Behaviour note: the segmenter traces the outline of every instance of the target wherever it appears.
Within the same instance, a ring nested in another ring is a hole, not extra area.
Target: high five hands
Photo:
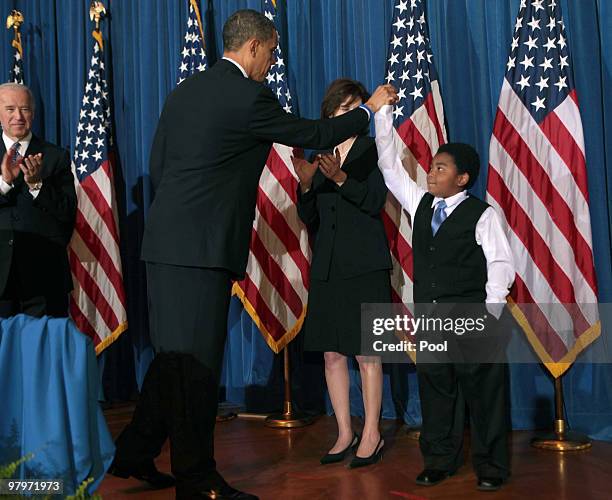
[[[385,84],[378,87],[365,104],[374,114],[384,105],[389,104],[395,104],[398,100],[397,90],[394,86],[389,84]]]
[[[291,159],[300,183],[300,187],[303,193],[310,189],[314,175],[318,168],[329,179],[337,183],[343,183],[347,176],[341,169],[341,160],[340,153],[337,149],[335,154],[323,154],[317,155],[312,163],[299,156],[292,156]],[[395,104],[398,100],[397,89],[392,85],[386,84],[378,87],[365,104],[371,112],[376,113],[383,105],[390,104]]]

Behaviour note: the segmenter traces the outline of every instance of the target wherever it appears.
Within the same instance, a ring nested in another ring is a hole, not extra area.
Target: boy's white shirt
[[[477,244],[481,246],[487,263],[486,304],[504,303],[515,276],[515,269],[509,243],[498,215],[493,207],[488,207],[483,213],[476,224],[475,237]],[[393,124],[392,106],[386,104],[375,115],[374,119],[376,134],[376,142],[378,153],[378,164],[388,188],[413,219],[421,200],[427,191],[415,183],[404,168],[396,145]],[[463,191],[445,199],[447,206],[445,210],[447,217],[469,196]],[[490,313],[498,317],[501,312],[500,308],[486,306]],[[442,198],[434,197],[432,207],[436,205]]]

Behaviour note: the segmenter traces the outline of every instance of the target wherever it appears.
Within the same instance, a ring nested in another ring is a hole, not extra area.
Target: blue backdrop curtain
[[[112,89],[115,136],[119,160],[117,180],[125,280],[128,296],[129,330],[105,352],[105,391],[112,398],[128,398],[141,381],[152,356],[148,335],[144,273],[138,258],[146,213],[152,199],[148,176],[148,157],[155,126],[166,95],[174,86],[189,0],[106,1],[109,18],[102,27],[107,42],[105,56]],[[519,0],[428,0],[427,13],[435,62],[439,73],[450,139],[474,144],[481,154],[483,170],[473,192],[484,197],[489,140]],[[339,76],[355,77],[372,89],[383,81],[391,26],[394,17],[393,0],[278,0],[278,23],[293,97],[301,116],[316,117],[326,85]],[[612,302],[611,222],[612,204],[612,6],[607,0],[561,0],[570,46],[585,135],[594,251],[601,302]],[[25,56],[25,79],[38,99],[35,132],[63,146],[72,148],[87,66],[92,48],[89,0],[0,0],[0,15],[7,15],[14,7],[22,11],[26,21],[22,28]],[[232,305],[224,375],[225,396],[254,410],[279,408],[282,398],[280,360],[268,350],[258,331],[236,300]],[[612,439],[612,368],[608,365],[576,364],[564,379],[569,423],[597,438]],[[511,366],[512,411],[513,427],[525,429],[546,426],[552,421],[552,383],[539,365]],[[413,368],[409,365],[385,366],[384,417],[400,417],[410,424],[418,424],[420,416]],[[296,399],[304,408],[321,409],[326,404],[321,356],[302,353],[300,337],[291,345]],[[199,0],[211,64],[222,54],[221,25],[234,10],[247,7],[261,10],[262,0]],[[7,31],[0,52],[0,74],[7,78],[12,59],[11,32]],[[362,413],[357,371],[351,371],[353,413]]]

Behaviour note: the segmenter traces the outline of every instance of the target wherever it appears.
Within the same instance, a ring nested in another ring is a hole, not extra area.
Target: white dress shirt
[[[31,132],[26,136],[17,142],[21,143],[20,144],[19,155],[24,156],[29,146],[32,136]],[[0,174],[0,193],[5,196],[14,187],[12,184],[8,184]],[[3,131],[2,138],[5,144],[6,152],[8,153],[11,147],[14,145],[15,141],[7,136]],[[30,194],[35,198],[37,197],[40,191],[39,189],[33,190],[30,189]]]
[[[241,72],[245,78],[248,78],[248,76],[246,72],[242,66],[237,62],[229,57],[223,56],[222,59],[226,60],[234,64]]]
[[[515,270],[510,246],[500,220],[499,216],[493,207],[488,207],[483,213],[476,224],[475,233],[475,240],[482,248],[487,264],[486,303],[506,303],[506,297],[515,277]],[[375,115],[376,143],[379,157],[378,164],[388,188],[413,219],[421,200],[427,191],[416,184],[404,168],[397,149],[393,123],[392,107],[386,104]],[[445,199],[447,206],[445,210],[447,217],[469,196],[463,191]],[[497,316],[501,312],[488,307],[489,311]],[[432,207],[436,205],[442,198],[434,197]]]

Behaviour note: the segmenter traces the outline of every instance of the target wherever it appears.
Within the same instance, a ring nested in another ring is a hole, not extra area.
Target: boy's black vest
[[[441,226],[435,236],[432,235],[431,222],[434,209],[432,204],[434,196],[427,192],[421,200],[414,217],[413,226],[414,290],[414,303],[423,303],[438,302],[475,303],[484,302],[486,297],[487,265],[481,246],[477,244],[475,237],[476,224],[489,205],[471,195],[459,204]]]

